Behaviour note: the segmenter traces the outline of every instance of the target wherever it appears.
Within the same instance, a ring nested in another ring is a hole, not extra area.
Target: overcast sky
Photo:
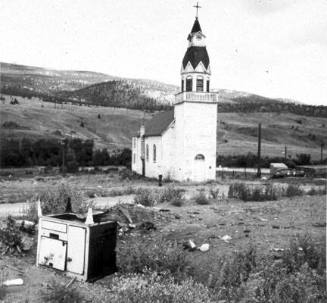
[[[154,79],[178,85],[181,62],[187,46],[187,35],[191,29],[195,17],[194,0],[0,0],[0,61],[61,69],[91,70],[118,76]],[[327,104],[327,0],[202,0],[198,19],[207,38],[207,47],[211,61],[212,79],[212,87],[238,90],[255,93],[270,97],[289,98],[311,104]]]

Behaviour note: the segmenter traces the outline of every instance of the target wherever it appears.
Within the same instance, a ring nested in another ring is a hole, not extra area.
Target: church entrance
[[[206,180],[205,160],[205,159],[204,155],[200,154],[199,154],[195,156],[193,164],[193,181],[197,182],[201,182],[205,180]]]

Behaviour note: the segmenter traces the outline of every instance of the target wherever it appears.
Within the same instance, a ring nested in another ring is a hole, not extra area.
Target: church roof
[[[202,31],[202,30],[199,22],[197,16],[196,18],[193,25],[191,32],[192,33],[196,33],[200,31],[201,33]]]
[[[189,61],[194,69],[195,69],[199,63],[200,62],[202,62],[206,69],[208,68],[210,62],[208,54],[205,46],[192,46],[187,49],[187,50],[184,56],[182,64],[184,69]]]
[[[147,121],[145,124],[145,136],[160,136],[168,127],[174,119],[174,110],[169,110],[171,111],[167,111],[156,114],[152,119]]]

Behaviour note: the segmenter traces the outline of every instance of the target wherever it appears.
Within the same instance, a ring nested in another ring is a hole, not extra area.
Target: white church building
[[[192,181],[199,182],[216,179],[217,111],[218,94],[210,92],[210,78],[211,74],[209,57],[206,49],[205,36],[202,31],[198,18],[196,16],[191,32],[188,36],[188,47],[183,59],[181,69],[181,92],[176,95],[173,110],[159,113],[141,126],[137,135],[132,138],[132,171],[145,176],[158,178],[160,174],[164,178],[180,181]]]

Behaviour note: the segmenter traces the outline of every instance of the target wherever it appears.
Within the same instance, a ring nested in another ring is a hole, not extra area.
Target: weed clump
[[[105,297],[107,298],[98,298],[102,301],[115,303],[130,302],[138,303],[149,302],[163,302],[186,303],[192,302],[197,303],[207,303],[214,302],[211,298],[209,289],[201,284],[194,281],[193,279],[189,278],[178,283],[176,283],[172,277],[166,274],[160,274],[150,271],[140,274],[131,274],[119,277],[115,277],[112,282],[110,290],[110,294]]]
[[[14,219],[10,216],[8,216],[7,219],[6,223],[6,227],[4,229],[0,229],[0,247],[3,252],[1,253],[6,254],[9,252],[11,254],[16,252],[21,253],[23,248],[22,238],[21,233],[19,229],[20,228],[16,226]]]
[[[168,241],[161,238],[155,241],[140,241],[136,239],[132,239],[120,249],[118,257],[118,266],[123,273],[142,273],[146,268],[159,273],[166,272],[171,273],[175,278],[180,279],[187,277],[187,272],[189,268],[189,262],[186,258],[186,255],[183,249],[174,242]]]
[[[41,203],[42,213],[45,214],[61,213],[65,211],[68,201],[70,200],[72,206],[73,212],[86,212],[88,207],[91,206],[86,200],[84,196],[81,191],[78,191],[66,184],[61,184],[54,188],[46,188],[35,195],[25,211],[25,217],[32,221],[37,222],[38,218],[37,213],[37,208],[36,201],[40,200]]]
[[[297,185],[289,184],[286,189],[286,193],[285,193],[287,197],[291,197],[304,195],[303,194],[303,190]]]
[[[51,303],[78,303],[83,302],[84,299],[82,295],[74,288],[66,288],[66,286],[60,283],[53,279],[54,280],[51,280],[50,284],[47,289],[43,290],[40,291],[40,296],[42,300],[42,302]]]
[[[151,207],[155,205],[157,201],[156,200],[155,195],[148,189],[140,189],[137,193],[134,198],[134,203],[143,205],[144,206]]]
[[[278,196],[278,189],[271,184],[270,184],[263,186],[253,186],[245,183],[241,183],[237,182],[238,183],[231,184],[229,188],[228,197],[231,198],[236,198],[245,201],[245,202],[250,201],[270,201],[277,200]]]
[[[194,196],[193,199],[197,204],[202,205],[206,205],[210,204],[210,200],[207,197],[204,191],[202,190]]]

